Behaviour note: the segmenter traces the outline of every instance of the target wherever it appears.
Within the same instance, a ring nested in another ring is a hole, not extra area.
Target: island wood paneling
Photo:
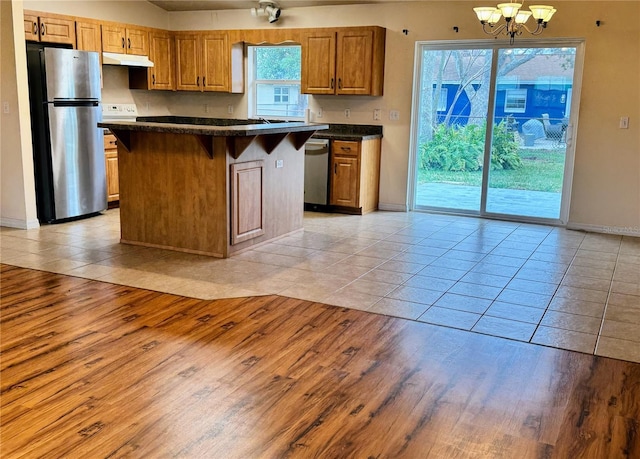
[[[222,257],[226,255],[228,241],[227,208],[228,196],[226,168],[226,158],[222,155],[216,155],[211,159],[201,147],[195,136],[165,133],[131,132],[131,153],[119,145],[120,213],[122,242],[176,249]]]
[[[0,325],[2,358],[0,456],[8,458],[53,457],[78,458],[113,457],[251,458],[366,457],[405,458],[640,458],[640,365],[513,341],[364,312],[274,296],[204,301],[32,270],[0,265],[2,290]]]
[[[295,135],[288,134],[270,154],[265,154],[265,146],[261,142],[261,137],[256,138],[244,151],[238,159],[234,159],[231,155],[227,154],[228,164],[241,163],[253,161],[264,161],[263,178],[263,215],[264,235],[241,242],[228,247],[229,255],[277,237],[292,233],[303,229],[304,187],[304,149],[296,150]],[[214,142],[225,143],[225,138],[215,138]],[[276,164],[278,160],[282,160],[282,167],[277,169]]]
[[[304,190],[304,151],[296,149],[294,134],[285,135],[270,154],[266,154],[263,136],[254,137],[237,159],[232,156],[234,137],[216,137],[141,131],[123,131],[130,134],[130,151],[126,150],[122,142],[118,142],[118,165],[120,185],[120,208],[121,242],[170,249],[221,257],[225,257],[252,246],[302,229]],[[232,216],[229,196],[231,164],[264,160],[262,180],[263,202],[262,214],[263,234],[247,240],[240,239],[231,244],[230,228]],[[212,143],[212,150],[205,149],[201,142]],[[281,160],[284,167],[276,168],[276,160]]]

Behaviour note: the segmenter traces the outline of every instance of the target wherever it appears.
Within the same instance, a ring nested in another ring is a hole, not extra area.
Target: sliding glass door
[[[580,43],[547,43],[543,46],[514,47],[487,42],[462,45],[458,43],[418,44],[414,101],[412,148],[414,152],[412,208],[448,211],[526,220],[563,221],[566,215],[570,180],[571,150],[572,110],[577,105],[575,71]]]

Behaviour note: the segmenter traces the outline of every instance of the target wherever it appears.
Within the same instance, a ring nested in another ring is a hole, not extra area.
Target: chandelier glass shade
[[[556,11],[552,6],[544,5],[530,5],[528,11],[522,10],[522,3],[500,3],[495,7],[477,7],[473,9],[483,27],[484,32],[493,36],[503,33],[510,37],[510,43],[513,44],[516,35],[520,35],[525,31],[533,35],[540,35]],[[536,21],[536,25],[535,29],[531,29],[525,24],[531,16]],[[504,17],[504,23],[498,24],[502,17]]]

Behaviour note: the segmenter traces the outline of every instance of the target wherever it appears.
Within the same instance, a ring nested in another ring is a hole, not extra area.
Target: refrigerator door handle
[[[59,100],[53,100],[53,107],[65,107],[88,106],[98,106],[100,101],[96,100],[75,100],[69,99]]]

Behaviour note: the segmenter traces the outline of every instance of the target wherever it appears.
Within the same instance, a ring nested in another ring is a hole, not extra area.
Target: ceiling
[[[243,9],[249,9],[254,7],[258,7],[258,0],[165,0],[147,0],[151,3],[167,11],[193,11],[216,10]],[[331,5],[363,4],[372,3],[387,3],[395,1],[408,1],[406,0],[273,0],[277,5],[284,10],[288,8]]]

